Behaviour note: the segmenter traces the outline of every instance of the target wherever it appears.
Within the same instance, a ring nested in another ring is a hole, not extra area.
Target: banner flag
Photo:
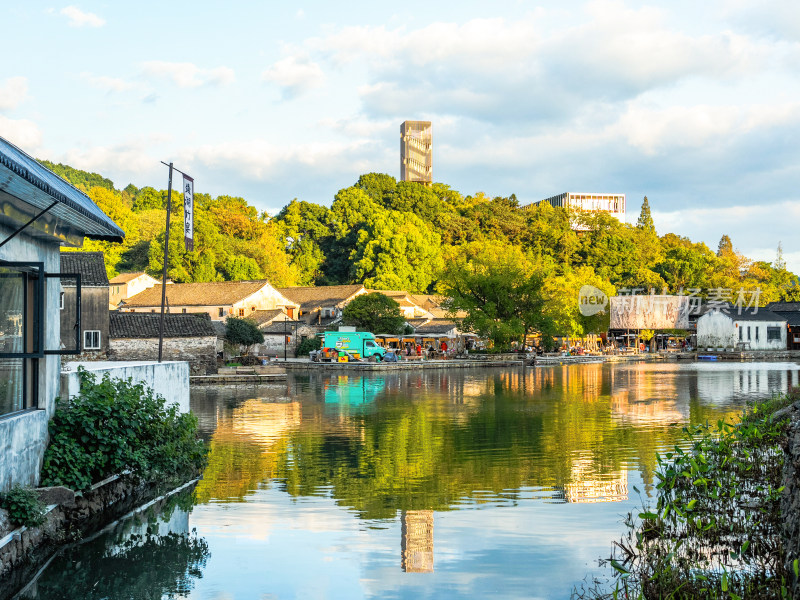
[[[194,179],[183,173],[184,210],[184,228],[185,246],[187,251],[193,251],[193,205]]]

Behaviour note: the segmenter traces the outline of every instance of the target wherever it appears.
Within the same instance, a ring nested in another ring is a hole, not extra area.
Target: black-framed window
[[[767,326],[767,341],[780,341],[781,337],[781,326]]]
[[[33,262],[28,263],[0,261],[0,415],[37,407],[39,358],[44,357],[43,314],[44,284],[43,263]]]
[[[101,334],[100,330],[84,330],[83,335],[84,342],[83,346],[85,350],[99,350],[101,347]]]

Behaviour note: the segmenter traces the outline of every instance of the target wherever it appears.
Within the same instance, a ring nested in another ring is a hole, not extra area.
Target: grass
[[[588,589],[575,592],[574,597],[610,599],[656,598],[662,599],[728,598],[732,599],[789,598],[787,583],[800,573],[787,573],[781,534],[782,519],[780,501],[783,485],[784,444],[789,423],[788,414],[781,409],[800,399],[800,393],[796,391],[747,408],[738,423],[720,422],[684,428],[685,443],[658,457],[656,505],[644,507],[638,514],[629,514],[625,522],[627,534],[613,546],[612,555],[602,562],[610,567],[611,575],[605,580],[595,580]]]

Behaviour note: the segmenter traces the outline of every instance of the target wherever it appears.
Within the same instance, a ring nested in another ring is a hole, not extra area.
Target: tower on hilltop
[[[418,182],[429,186],[432,182],[432,136],[431,121],[404,121],[400,126],[401,140],[401,180]]]

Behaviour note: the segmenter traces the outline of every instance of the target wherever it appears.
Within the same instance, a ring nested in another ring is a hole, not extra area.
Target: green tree
[[[649,202],[647,196],[645,196],[642,204],[640,213],[636,227],[642,230],[655,233],[655,226],[652,217]]]
[[[253,321],[229,316],[226,320],[226,331],[225,336],[228,342],[245,346],[244,354],[248,355],[252,345],[263,343],[264,339],[263,333],[259,330],[257,326]]]
[[[405,320],[400,310],[399,305],[394,299],[378,292],[373,292],[358,296],[345,306],[342,315],[342,319],[345,324],[357,327],[360,331],[368,331],[374,333],[396,334],[402,332],[405,324]]]
[[[730,238],[727,234],[724,234],[719,241],[717,255],[718,257],[722,257],[734,254],[733,244]]]
[[[460,313],[467,315],[457,319],[462,329],[491,339],[498,348],[507,348],[512,340],[521,340],[525,335],[538,331],[549,334],[552,330],[553,321],[544,311],[544,283],[550,267],[535,262],[518,247],[496,241],[486,242],[474,242],[459,249],[454,256],[448,257],[440,285],[440,290],[447,299],[445,305],[453,319]]]

